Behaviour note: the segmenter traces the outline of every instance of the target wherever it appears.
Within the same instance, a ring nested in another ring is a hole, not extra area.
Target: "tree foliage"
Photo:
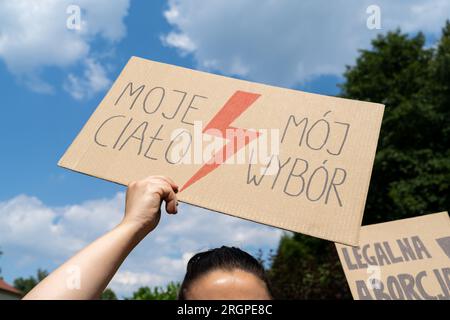
[[[343,97],[360,100],[382,103],[386,105],[364,216],[364,224],[368,224],[398,219],[447,210],[450,206],[449,188],[450,172],[450,25],[448,21],[443,29],[442,36],[435,48],[426,45],[426,39],[422,33],[410,37],[399,30],[379,36],[372,41],[372,48],[368,50],[361,50],[354,66],[348,67],[344,75],[345,80],[341,87]],[[296,234],[282,239],[269,271],[275,298],[350,298],[350,293],[338,260],[334,245],[329,242]]]
[[[180,288],[180,284],[172,282],[165,287],[155,287],[151,288],[146,286],[139,288],[136,292],[135,291],[131,297],[127,299],[134,300],[177,300],[178,292]]]
[[[273,294],[276,299],[335,299],[350,298],[350,294],[345,283],[345,278],[340,265],[334,245],[326,241],[299,234],[293,236],[285,235],[281,238],[277,254],[272,258],[271,267],[268,271],[268,275],[270,280]]]
[[[113,290],[109,288],[107,288],[101,295],[100,299],[103,300],[118,300],[117,296]]]
[[[16,289],[20,290],[23,294],[27,294],[30,291],[41,281],[48,275],[48,272],[45,270],[38,269],[37,274],[36,272],[36,277],[32,276],[31,276],[27,278],[23,278],[21,277],[14,280],[13,285]]]

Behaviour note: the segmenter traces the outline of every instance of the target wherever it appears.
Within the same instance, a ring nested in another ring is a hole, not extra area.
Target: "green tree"
[[[113,290],[109,288],[107,288],[101,295],[100,299],[103,300],[118,300],[117,296]]]
[[[364,216],[364,225],[447,210],[450,206],[449,188],[450,174],[450,113],[450,23],[446,22],[441,39],[435,49],[425,46],[425,36],[420,33],[411,37],[398,30],[379,36],[372,41],[372,48],[368,50],[361,50],[354,66],[348,67],[344,75],[345,80],[341,87],[343,97],[360,100],[382,103],[386,105]],[[283,237],[273,258],[269,275],[276,298],[346,298],[351,296],[338,260],[334,244],[326,241],[296,234]]]
[[[36,272],[36,277],[32,276],[31,276],[27,278],[23,278],[21,277],[14,280],[13,285],[15,288],[26,294],[30,291],[41,281],[48,275],[48,272],[45,270],[38,269],[37,274]]]
[[[155,287],[151,288],[147,287],[140,287],[137,291],[133,293],[132,297],[127,299],[134,300],[177,300],[178,292],[180,288],[180,284],[171,282],[165,287]]]
[[[271,267],[268,271],[268,275],[271,285],[273,294],[276,299],[342,299],[351,297],[334,245],[326,241],[299,234],[291,236],[286,234],[281,238],[277,252],[272,258]]]

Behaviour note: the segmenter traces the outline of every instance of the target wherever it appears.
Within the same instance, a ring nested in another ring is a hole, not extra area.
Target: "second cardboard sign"
[[[337,244],[338,253],[348,282],[354,298],[360,300],[450,300],[450,220],[447,212],[443,212],[361,227],[360,247],[353,247]]]

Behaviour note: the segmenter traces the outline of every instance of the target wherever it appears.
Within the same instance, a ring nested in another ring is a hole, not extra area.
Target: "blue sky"
[[[446,18],[450,17],[449,1],[388,1],[346,1],[303,3],[296,1],[235,1],[216,0],[207,2],[123,0],[109,1],[43,1],[33,7],[25,0],[0,2],[0,87],[2,116],[0,120],[1,179],[0,196],[0,247],[4,254],[0,259],[3,277],[10,282],[16,277],[32,275],[39,267],[51,270],[81,247],[113,226],[121,218],[123,206],[123,187],[57,167],[56,163],[93,111],[128,59],[133,55],[168,63],[318,93],[334,95],[339,92],[337,87],[346,64],[353,64],[359,48],[366,48],[376,34],[399,26],[412,33],[423,30],[431,40],[437,38]],[[179,220],[163,221],[159,231],[137,249],[126,262],[110,286],[124,296],[140,285],[161,285],[180,278],[190,255],[198,250],[223,244],[239,245],[254,253],[258,249],[274,249],[281,234],[280,230],[186,206],[181,207],[187,214]],[[382,30],[371,30],[366,27],[366,7],[376,2],[381,8]],[[68,15],[65,10],[70,3],[81,7],[81,31],[68,30],[64,25]],[[205,220],[222,233],[204,229]]]

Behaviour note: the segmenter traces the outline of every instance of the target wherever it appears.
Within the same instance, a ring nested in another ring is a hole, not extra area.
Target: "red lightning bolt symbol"
[[[238,128],[231,127],[230,124],[246,110],[259,98],[260,94],[241,91],[236,91],[212,119],[203,130],[203,133],[215,135],[223,138],[227,137],[227,129],[236,131]],[[235,134],[233,136],[233,141],[224,146],[223,148],[214,155],[212,159],[219,159],[222,161],[209,161],[200,168],[183,186],[180,190],[181,191],[185,189],[191,185],[204,177],[213,171],[234,154],[253,140],[257,138],[260,134],[259,132],[250,131],[245,129],[241,129],[246,141],[239,140],[239,135]],[[206,132],[211,129],[215,129],[210,132]],[[233,150],[230,150],[230,146],[232,146]]]

